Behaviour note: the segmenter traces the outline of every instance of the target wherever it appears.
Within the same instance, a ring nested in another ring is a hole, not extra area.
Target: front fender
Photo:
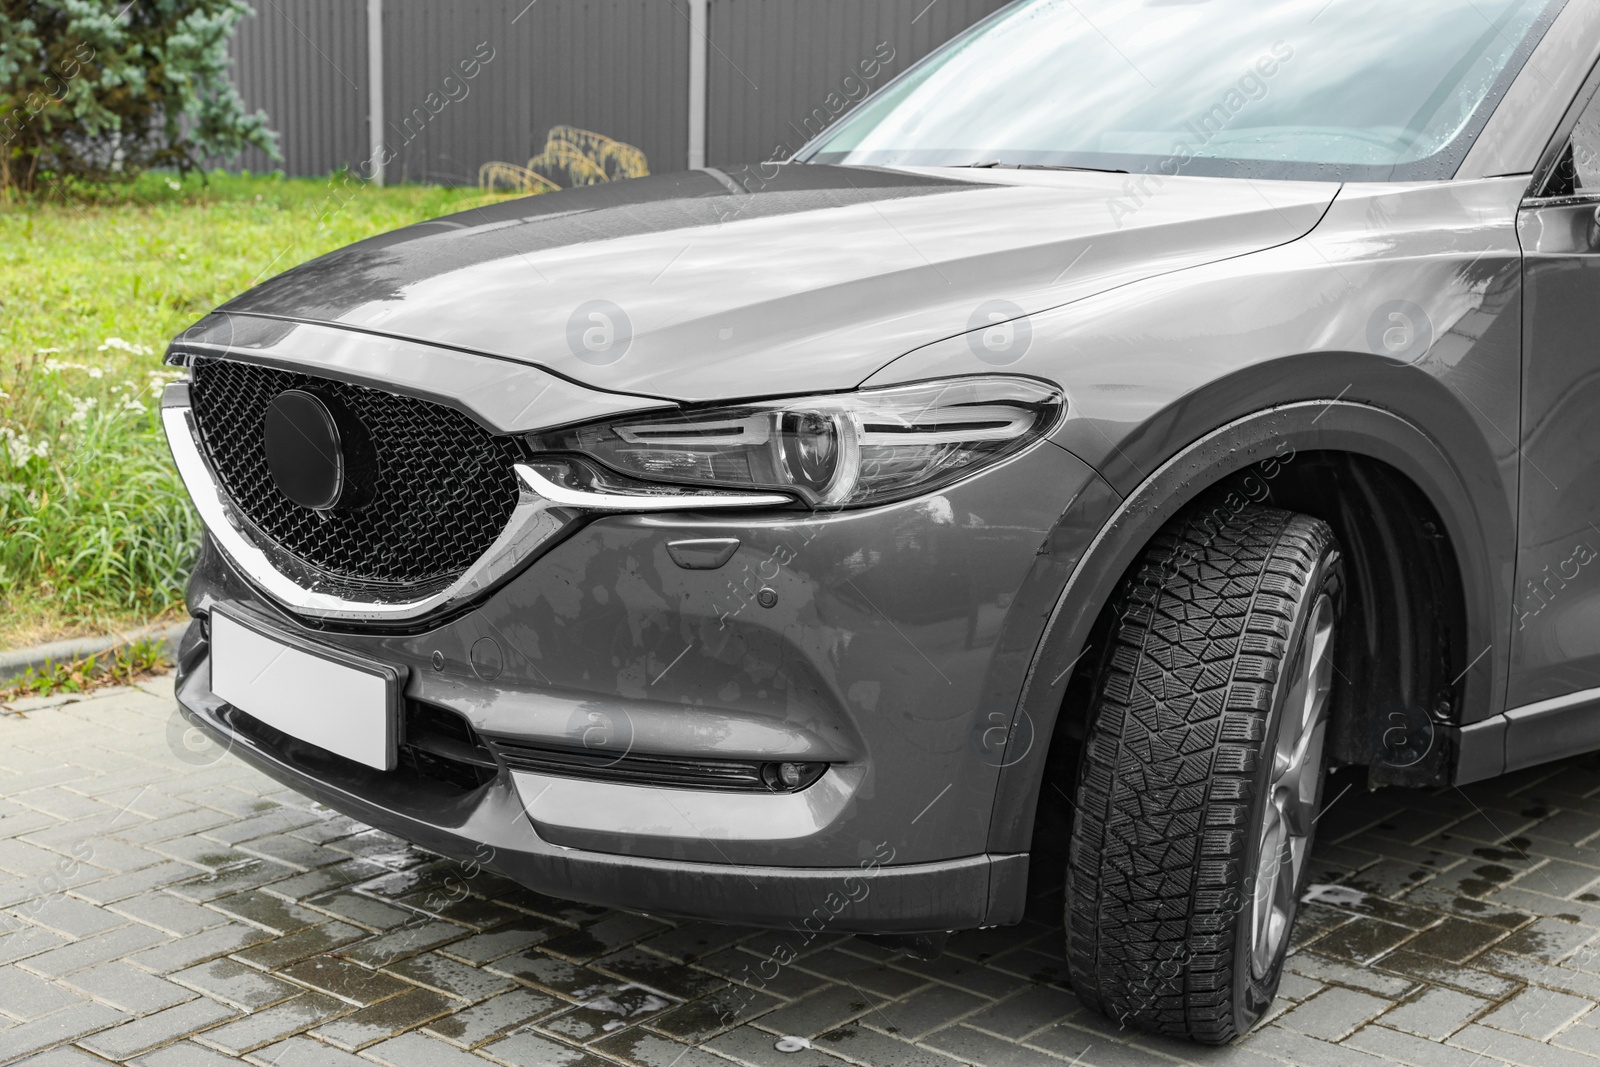
[[[1312,233],[1286,245],[1126,285],[1045,313],[1019,318],[1006,337],[1027,339],[995,351],[963,335],[910,352],[861,384],[878,386],[953,374],[1004,371],[1034,375],[1062,384],[1070,410],[1053,440],[1093,466],[1125,501],[1078,564],[1035,655],[1012,733],[1036,735],[1032,755],[1007,766],[994,811],[991,840],[1027,844],[1045,756],[1074,660],[1127,566],[1161,525],[1205,488],[1282,448],[1342,450],[1383,461],[1409,478],[1438,513],[1457,555],[1467,640],[1458,723],[1472,724],[1500,713],[1505,697],[1519,471],[1521,259],[1514,218],[1527,180],[1524,176],[1470,181],[1345,187]]]
[[[1506,564],[1485,535],[1484,486],[1471,484],[1435,440],[1409,421],[1369,405],[1331,399],[1282,405],[1224,425],[1181,451],[1148,476],[1121,504],[1091,542],[1058,599],[1029,670],[1017,710],[1013,736],[1035,738],[1027,758],[1007,758],[998,782],[990,830],[990,850],[1028,848],[1050,740],[1060,724],[1073,666],[1083,654],[1096,622],[1130,565],[1158,530],[1208,487],[1252,465],[1292,452],[1339,451],[1369,457],[1390,465],[1415,483],[1437,510],[1456,549],[1467,615],[1469,648],[1489,648],[1499,630],[1493,622],[1509,617],[1509,585],[1501,579]],[[1505,656],[1488,655],[1475,662],[1462,678],[1464,722],[1499,713],[1504,691]]]

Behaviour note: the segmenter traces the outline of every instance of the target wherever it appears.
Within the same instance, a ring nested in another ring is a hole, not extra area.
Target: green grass
[[[149,173],[130,185],[0,204],[0,648],[127,626],[173,614],[181,608],[182,585],[200,531],[157,427],[159,393],[175,373],[159,363],[167,341],[224,300],[275,273],[363,237],[458,210],[480,200],[477,190],[420,186],[372,188],[344,177],[295,180],[214,173],[206,180]]]

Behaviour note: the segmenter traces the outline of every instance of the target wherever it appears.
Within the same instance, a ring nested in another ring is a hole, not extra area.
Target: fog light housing
[[[828,765],[824,763],[787,761],[763,764],[762,777],[769,790],[782,793],[798,792],[815,783],[825,772]]]

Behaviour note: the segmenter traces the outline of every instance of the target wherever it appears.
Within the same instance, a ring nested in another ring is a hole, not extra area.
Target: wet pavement
[[[110,1062],[173,1067],[247,1061],[263,1065],[634,1065],[640,1067],[903,1065],[1355,1065],[1600,1067],[1600,948],[1600,760],[1585,757],[1458,790],[1368,792],[1345,775],[1331,782],[1312,877],[1280,997],[1266,1023],[1225,1049],[1206,1049],[1124,1031],[1084,1011],[1064,986],[1059,893],[1042,886],[1021,926],[955,935],[940,960],[924,963],[854,938],[684,923],[540,897],[486,870],[441,859],[312,804],[231,758],[187,747],[165,678],[73,701],[29,701],[0,716],[0,1060],[64,1067]]]

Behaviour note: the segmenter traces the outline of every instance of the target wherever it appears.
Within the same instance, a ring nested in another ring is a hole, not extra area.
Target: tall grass
[[[166,341],[231,296],[290,266],[363,237],[460,209],[481,197],[477,190],[414,186],[374,188],[341,176],[306,180],[217,174],[205,180],[150,173],[126,186],[53,190],[34,199],[0,201],[0,648],[81,632],[125,627],[176,611],[200,529],[170,459],[158,424],[160,391],[175,373],[159,363]]]
[[[164,613],[178,602],[200,529],[157,428],[159,393],[173,372],[152,368],[140,379],[107,376],[100,367],[36,356],[15,364],[10,393],[0,404],[0,525],[0,588],[34,594],[34,616],[103,623]]]

